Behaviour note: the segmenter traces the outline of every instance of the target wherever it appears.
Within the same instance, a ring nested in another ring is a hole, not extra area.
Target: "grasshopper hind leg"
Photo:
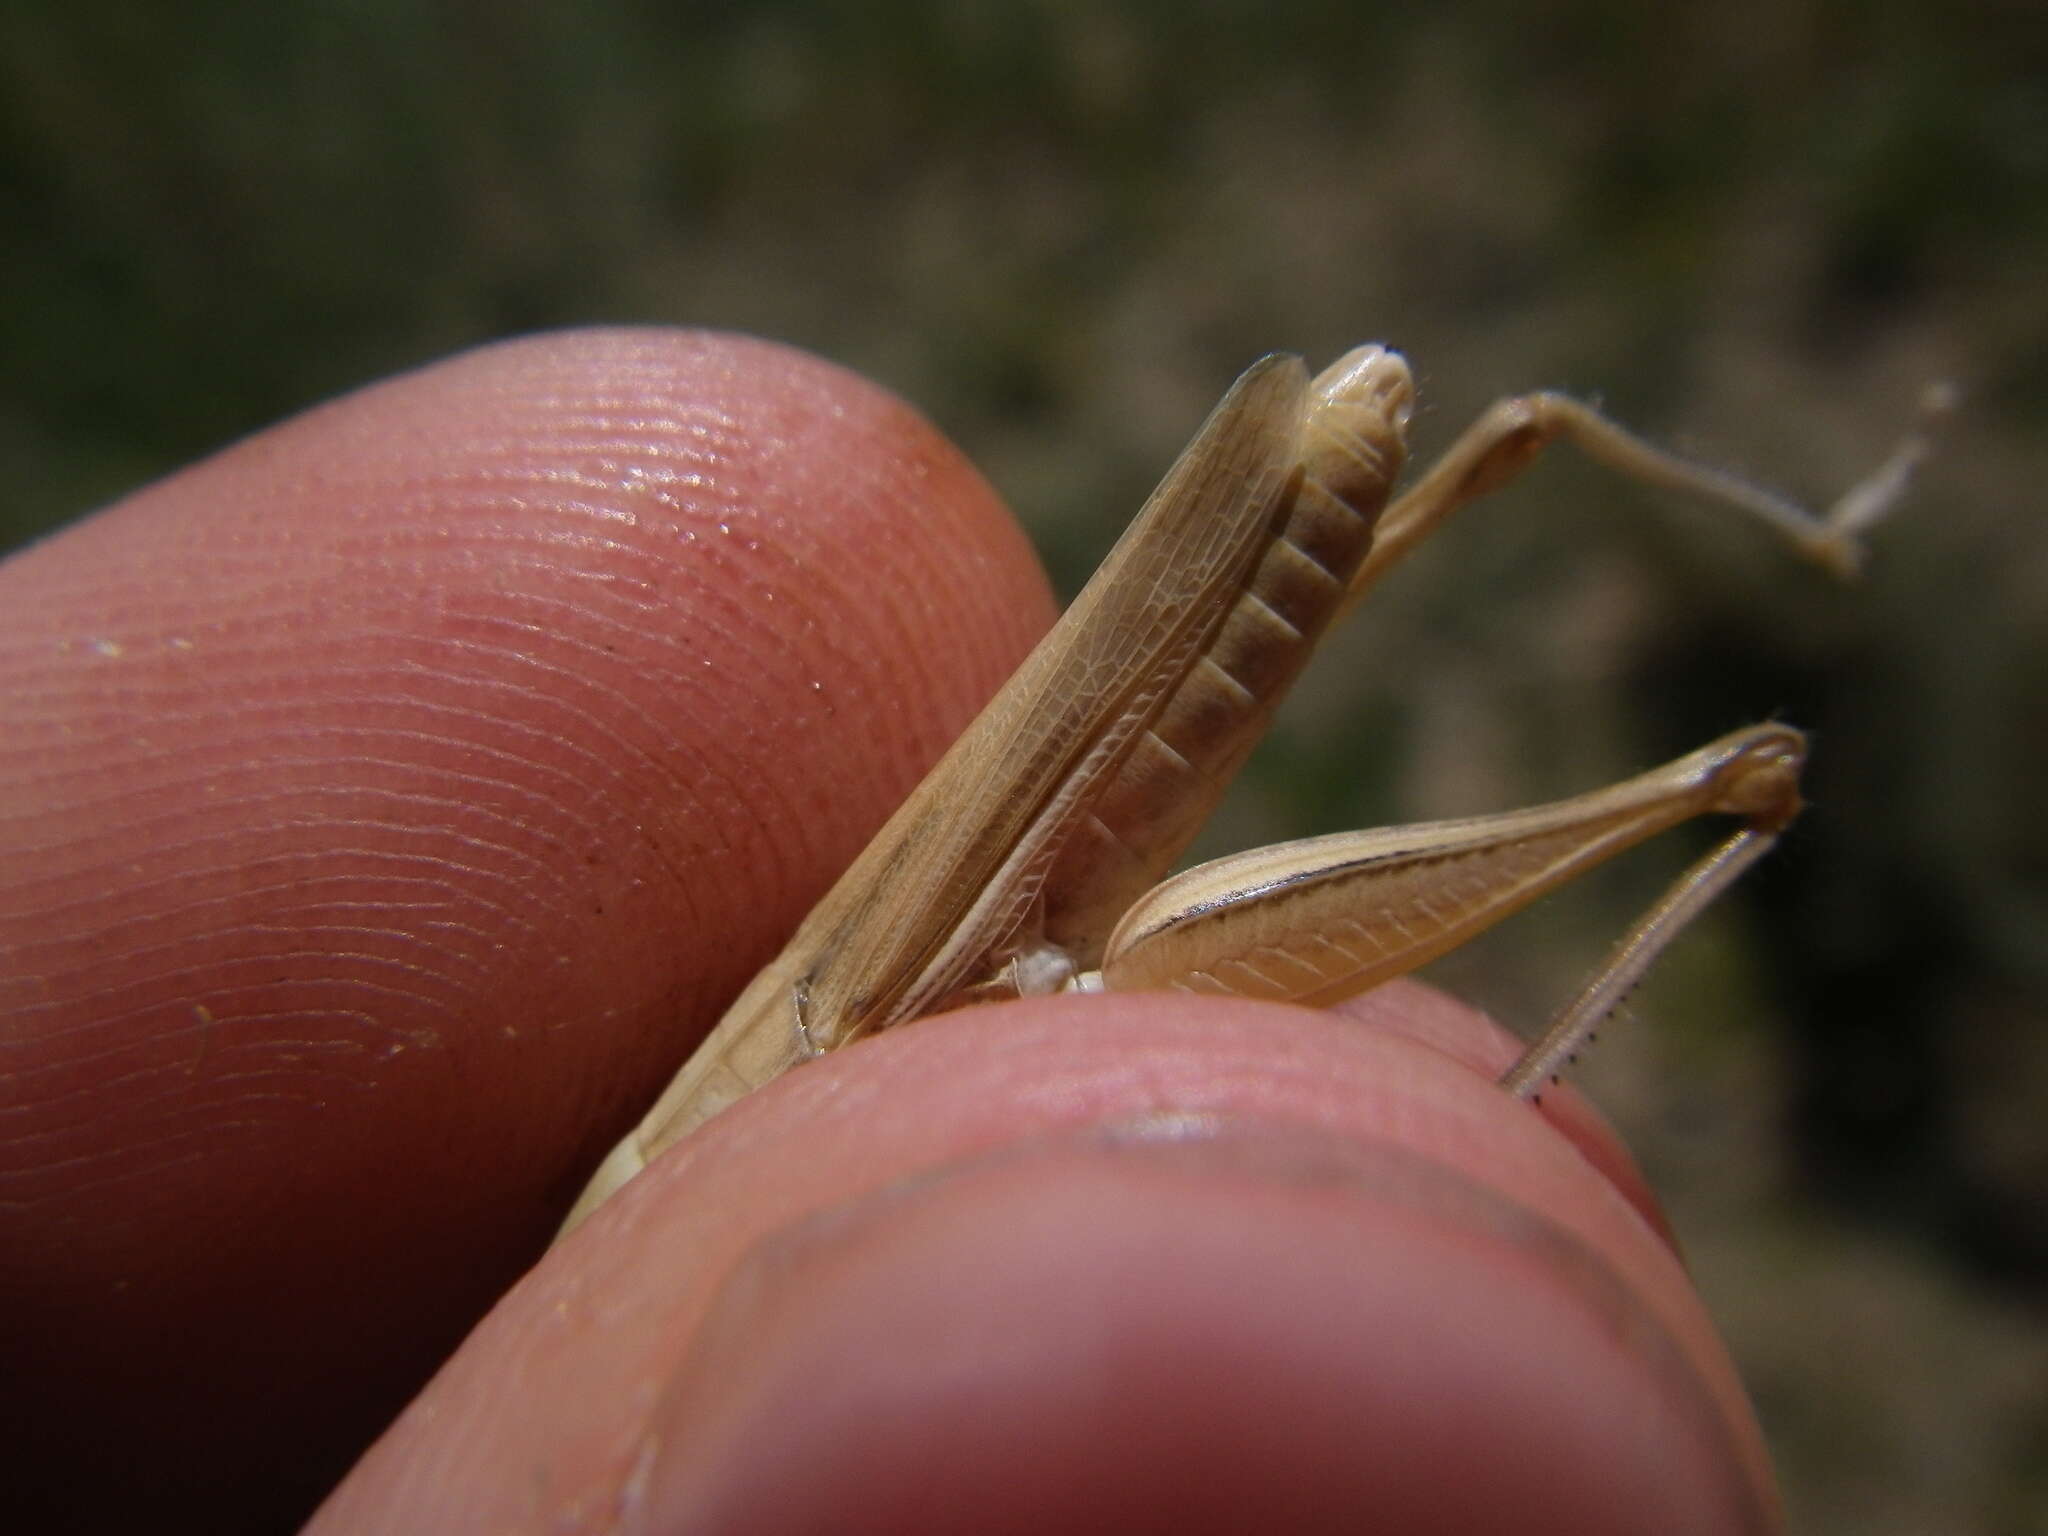
[[[1627,782],[1546,806],[1486,817],[1314,838],[1217,860],[1165,882],[1132,908],[1109,941],[1099,980],[1104,989],[1166,988],[1327,1006],[1436,959],[1606,859],[1696,815],[1739,816],[1742,826],[1688,872],[1644,915],[1504,1080],[1511,1092],[1527,1097],[1558,1072],[1634,987],[1666,946],[1768,849],[1801,808],[1798,786],[1806,742],[1789,726],[1766,724],[1745,729]]]

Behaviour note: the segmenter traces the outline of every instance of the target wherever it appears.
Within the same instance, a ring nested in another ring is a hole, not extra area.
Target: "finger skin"
[[[1401,983],[1334,1017],[1260,1005],[1147,996],[1042,1000],[967,1011],[910,1026],[807,1065],[725,1112],[653,1165],[527,1276],[325,1506],[309,1532],[1156,1530],[1760,1531],[1779,1525],[1769,1467],[1739,1384],[1663,1233],[1583,1148],[1604,1134],[1511,1100],[1459,1058],[1502,1050],[1484,1021],[1428,990]]]
[[[789,350],[735,337],[617,330],[544,336],[482,350],[317,408],[146,490],[0,567],[0,1304],[0,1474],[53,1528],[112,1528],[144,1508],[154,1526],[273,1530],[310,1506],[542,1246],[589,1167],[1045,627],[1052,605],[1031,551],[980,477],[919,416],[872,385]]]

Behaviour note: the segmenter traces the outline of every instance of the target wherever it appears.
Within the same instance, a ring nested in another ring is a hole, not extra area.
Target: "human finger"
[[[215,1531],[311,1501],[544,1243],[584,1171],[1028,647],[1051,613],[1036,560],[984,482],[918,415],[871,384],[787,349],[731,336],[618,330],[544,336],[478,351],[324,405],[147,489],[0,567],[0,827],[1,993],[8,1020],[0,1191],[0,1304],[14,1491],[44,1489],[67,1510],[204,1506]]]
[[[1438,995],[1404,984],[1381,990],[1344,1020],[1262,1005],[1144,995],[1050,1000],[962,1012],[907,1027],[805,1066],[707,1123],[601,1209],[513,1292],[323,1509],[313,1532],[390,1529],[831,1530],[1770,1530],[1779,1520],[1768,1461],[1739,1383],[1663,1231],[1583,1148],[1602,1134],[1511,1100],[1459,1058],[1498,1049],[1486,1024]]]

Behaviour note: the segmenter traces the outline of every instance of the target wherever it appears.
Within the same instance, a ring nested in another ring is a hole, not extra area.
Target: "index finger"
[[[1034,639],[1051,607],[1031,552],[979,476],[909,408],[852,375],[779,347],[728,336],[623,331],[560,334],[493,347],[339,400],[230,449],[11,560],[0,574],[0,832],[0,993],[8,1017],[0,1163],[0,1310],[16,1494],[42,1489],[68,1509],[205,1505],[211,1529],[311,1502],[545,1241],[588,1166]]]

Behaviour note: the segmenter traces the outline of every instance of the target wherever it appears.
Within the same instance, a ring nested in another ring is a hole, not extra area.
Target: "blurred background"
[[[2038,1532],[2048,1529],[2048,863],[2048,530],[2048,26],[2028,3],[1742,0],[1670,13],[1627,0],[1437,6],[861,2],[661,5],[62,6],[29,2],[0,13],[0,460],[10,472],[0,534],[10,546],[321,398],[464,347],[539,327],[622,322],[739,328],[807,347],[891,385],[954,436],[1027,519],[1061,587],[1073,591],[1229,380],[1260,353],[1390,341],[1417,365],[1424,457],[1498,395],[1543,386],[1591,394],[1656,438],[1824,501],[1877,460],[1932,378],[1958,381],[1966,407],[1860,586],[1837,587],[1737,520],[1622,485],[1560,452],[1516,490],[1463,515],[1331,643],[1209,836],[1208,852],[1345,826],[1492,810],[1591,788],[1768,715],[1814,730],[1813,809],[1772,863],[1672,956],[1589,1062],[1583,1078],[1642,1153],[1756,1397],[1803,1532]],[[1673,845],[1545,906],[1436,976],[1528,1031],[1692,850]]]

